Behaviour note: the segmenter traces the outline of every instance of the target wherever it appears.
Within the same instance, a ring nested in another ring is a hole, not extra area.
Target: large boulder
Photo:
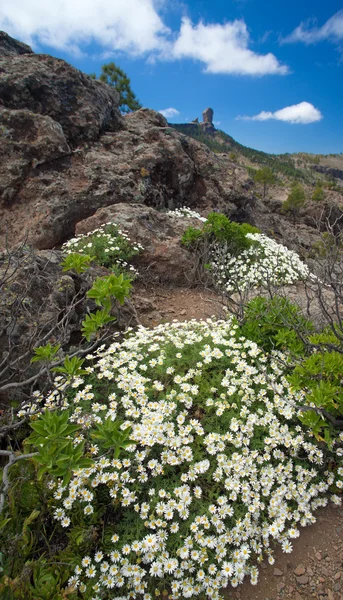
[[[76,234],[86,234],[106,223],[113,222],[128,234],[133,243],[140,243],[143,247],[143,251],[136,257],[135,261],[141,280],[172,285],[176,287],[193,283],[192,276],[195,266],[194,256],[180,244],[182,235],[188,226],[201,228],[202,223],[199,219],[177,216],[164,212],[160,212],[153,208],[142,205],[134,204],[129,205],[121,203],[100,209],[92,216],[78,223],[76,227]]]
[[[0,195],[4,207],[9,207],[16,198],[31,169],[48,162],[69,155],[71,151],[66,139],[61,125],[49,117],[34,113],[26,109],[12,110],[2,108],[0,112]]]
[[[8,109],[24,109],[39,114],[48,116],[61,125],[68,142],[75,146],[90,140],[96,139],[103,130],[116,131],[121,125],[121,117],[118,109],[119,95],[115,89],[91,78],[62,60],[43,54],[36,54],[28,52],[22,53],[20,43],[6,36],[1,36],[0,41],[0,105]]]

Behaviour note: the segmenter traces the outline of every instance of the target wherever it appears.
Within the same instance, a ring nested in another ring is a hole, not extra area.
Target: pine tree
[[[102,66],[102,72],[100,76],[100,80],[105,83],[114,87],[120,95],[120,99],[119,108],[122,113],[127,113],[140,109],[141,105],[131,88],[131,83],[129,78],[123,70],[112,62]]]
[[[263,198],[265,198],[268,185],[272,185],[275,181],[275,177],[272,171],[269,167],[262,167],[264,168],[258,170],[256,173],[254,178],[256,183],[259,183],[263,185]]]
[[[293,215],[293,219],[294,225],[301,208],[304,206],[306,198],[304,188],[299,184],[295,184],[292,188],[290,193],[287,199],[283,205],[283,210],[289,212]]]

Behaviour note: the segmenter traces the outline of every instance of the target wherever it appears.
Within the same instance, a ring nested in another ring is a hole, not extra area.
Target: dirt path
[[[292,554],[284,554],[280,548],[276,548],[275,563],[272,567],[267,562],[261,565],[258,585],[253,586],[247,581],[236,589],[227,590],[225,595],[227,600],[343,600],[343,509],[331,505],[316,512],[317,522],[313,525],[302,529],[300,537],[294,541]],[[152,326],[175,319],[182,321],[193,319],[204,319],[214,315],[219,318],[224,318],[226,314],[225,307],[220,297],[213,292],[194,289],[172,289],[164,288],[148,289],[136,286],[134,295],[136,307],[142,324],[146,326]]]
[[[219,295],[213,292],[200,289],[172,289],[164,287],[152,289],[148,289],[141,286],[135,286],[134,297],[135,306],[138,312],[141,323],[145,326],[150,327],[161,323],[173,321],[175,319],[182,321],[194,319],[205,319],[214,315],[219,318],[224,318],[226,314],[225,306]]]

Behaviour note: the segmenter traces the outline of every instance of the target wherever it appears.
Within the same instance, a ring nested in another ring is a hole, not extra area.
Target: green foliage
[[[181,242],[185,247],[190,249],[195,247],[198,241],[199,242],[203,237],[203,231],[200,229],[193,227],[194,226],[189,226],[185,231],[183,235],[182,234]]]
[[[217,242],[226,244],[232,254],[238,254],[253,244],[254,243],[245,236],[249,233],[259,233],[258,229],[246,223],[241,224],[230,221],[224,214],[213,212],[208,215],[207,220],[204,224],[203,228],[204,234],[210,237]]]
[[[262,184],[263,188],[263,197],[265,198],[266,193],[268,185],[272,185],[275,181],[275,177],[273,172],[270,168],[266,166],[256,172],[254,178],[256,183]]]
[[[67,355],[63,362],[63,365],[52,368],[52,372],[60,373],[67,376],[68,379],[73,379],[76,377],[86,374],[86,371],[81,368],[84,362],[84,359],[82,359],[77,356],[70,357]]]
[[[134,441],[130,439],[131,427],[127,427],[121,430],[122,422],[112,420],[109,416],[103,423],[99,424],[95,430],[91,435],[92,438],[100,442],[102,447],[107,450],[113,450],[113,457],[118,458],[121,452],[134,443]]]
[[[61,264],[64,272],[68,271],[73,270],[78,274],[85,272],[89,268],[90,264],[97,257],[74,252],[67,255],[63,260]]]
[[[201,254],[201,242],[217,242],[222,245],[225,244],[229,252],[235,255],[252,246],[255,242],[245,236],[249,233],[259,233],[258,229],[246,223],[241,224],[231,221],[222,213],[213,212],[208,215],[207,219],[204,223],[202,229],[198,229],[191,226],[186,229],[180,242],[188,248],[193,249],[197,248]]]
[[[82,323],[82,334],[89,343],[91,339],[98,331],[100,329],[110,322],[115,321],[115,317],[110,316],[106,309],[97,310],[96,313],[91,313],[87,315]]]
[[[332,440],[337,434],[336,428],[332,420],[327,416],[338,421],[343,419],[343,390],[341,385],[343,369],[343,357],[342,353],[322,348],[311,354],[295,367],[294,371],[288,378],[294,389],[307,389],[306,402],[307,404],[327,413],[318,413],[314,411],[308,410],[302,412],[299,417],[302,422],[313,429],[314,434],[318,441],[325,441],[328,445],[332,445]],[[310,342],[318,339],[318,335],[313,338],[309,337]]]
[[[31,359],[31,364],[39,361],[51,362],[56,356],[60,348],[60,344],[53,345],[49,343],[44,346],[40,346],[34,349],[34,355]]]
[[[306,172],[295,167],[291,156],[286,154],[280,155],[274,155],[270,154],[244,146],[236,141],[231,136],[220,130],[216,130],[214,135],[205,132],[201,125],[187,124],[170,124],[174,129],[207,145],[213,152],[222,153],[226,152],[229,153],[234,152],[238,155],[242,155],[257,165],[264,167],[268,167],[275,173],[280,173],[293,179],[300,180],[308,179]],[[254,176],[255,169],[247,168],[250,176]]]
[[[312,254],[316,257],[322,258],[335,256],[339,252],[342,247],[342,242],[340,239],[330,232],[325,232],[321,235],[321,239],[312,245]]]
[[[326,329],[319,333],[314,333],[314,325],[302,316],[298,307],[285,298],[277,297],[270,299],[258,297],[249,302],[246,308],[242,332],[246,337],[255,341],[260,347],[269,352],[274,349],[282,350],[291,359],[287,377],[293,389],[298,391],[306,390],[306,398],[305,407],[299,414],[299,418],[303,424],[310,428],[318,441],[332,445],[332,441],[337,435],[337,427],[334,423],[343,420],[343,390],[341,385],[343,369],[343,349],[342,344],[331,329]],[[319,411],[310,410],[311,405]]]
[[[74,445],[72,435],[81,428],[77,425],[73,425],[68,422],[70,415],[69,411],[59,412],[46,410],[37,420],[30,423],[30,427],[35,431],[27,438],[26,443],[38,450],[36,456],[32,458],[39,466],[37,477],[39,482],[47,473],[57,478],[63,478],[63,485],[67,485],[71,478],[73,470],[90,467],[93,463],[90,459],[84,458],[84,442]]]
[[[69,266],[75,270],[75,266],[84,270],[91,259],[96,264],[107,267],[117,274],[127,271],[129,268],[128,263],[142,248],[140,244],[132,244],[126,233],[122,232],[113,222],[102,226],[86,235],[82,235],[72,239],[62,246],[67,255],[64,261],[68,267]],[[68,256],[74,256],[75,258],[68,260]],[[92,255],[89,260],[89,252]]]
[[[244,315],[244,320],[242,326],[242,333],[249,339],[254,341],[267,352],[269,352],[274,349],[286,350],[296,355],[303,355],[305,348],[302,338],[315,330],[313,324],[302,316],[298,307],[286,298],[276,296],[273,298],[257,297],[250,301],[245,308]]]
[[[301,208],[304,206],[306,197],[304,188],[300,184],[296,184],[292,187],[291,191],[283,205],[283,211],[292,213],[294,222],[299,213]]]
[[[119,107],[122,113],[127,113],[138,110],[142,107],[132,89],[130,80],[126,73],[119,67],[115,63],[111,62],[102,66],[102,72],[100,76],[100,80],[105,83],[114,87],[120,96]]]
[[[323,189],[321,185],[317,185],[312,195],[312,200],[316,202],[320,202],[324,200],[325,198],[325,194]]]
[[[102,306],[109,312],[111,308],[111,298],[114,297],[122,304],[124,304],[125,299],[129,294],[131,287],[131,280],[127,278],[122,274],[118,276],[113,274],[111,275],[97,278],[94,282],[92,288],[87,293],[87,297],[94,299],[97,305]]]

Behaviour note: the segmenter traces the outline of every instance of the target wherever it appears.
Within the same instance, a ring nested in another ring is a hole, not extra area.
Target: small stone
[[[285,583],[281,582],[277,584],[277,591],[278,593],[282,592],[282,591],[285,587]]]
[[[274,576],[283,576],[283,572],[279,569],[278,568],[274,568],[274,571],[273,572]]]
[[[325,582],[325,578],[321,577],[319,577],[319,581],[320,583],[324,583]]]
[[[300,576],[305,574],[305,567],[301,564],[299,565],[298,565],[294,571],[295,575]]]
[[[334,600],[334,595],[332,591],[330,590],[332,589],[329,589],[327,590],[328,600]]]
[[[308,567],[306,571],[307,571],[307,573],[309,576],[313,576],[314,574],[314,573],[311,567]]]
[[[320,561],[322,560],[322,556],[320,552],[317,552],[315,555],[316,560]]]
[[[327,562],[330,562],[331,560],[330,556],[326,556],[325,559]]]
[[[188,312],[184,309],[180,311],[180,315],[186,315],[187,313]]]
[[[297,577],[297,583],[301,585],[306,585],[308,583],[309,579],[310,578],[306,575],[301,575],[303,576]]]
[[[299,594],[300,593],[296,591],[295,593],[294,600],[303,600],[302,596]]]
[[[342,586],[341,587],[341,583],[337,582],[336,582],[333,586],[334,591],[338,591],[336,592],[340,591]]]
[[[335,572],[334,579],[336,580],[340,579],[342,575],[342,572],[337,572],[336,574]]]

